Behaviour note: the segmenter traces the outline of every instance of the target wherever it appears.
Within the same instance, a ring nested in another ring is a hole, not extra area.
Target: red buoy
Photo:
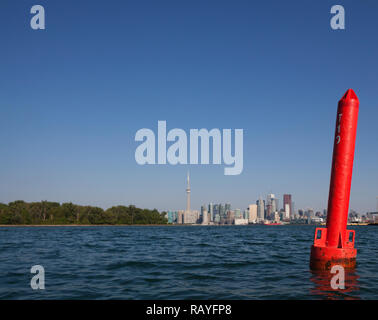
[[[346,230],[347,225],[349,204],[352,175],[359,105],[359,101],[357,96],[353,90],[349,89],[340,100],[338,104],[332,166],[328,204],[327,219],[327,223],[326,228],[316,228],[315,232],[314,243],[311,248],[310,268],[314,270],[330,270],[333,265],[340,265],[347,269],[355,268],[357,251],[354,247],[355,235],[354,230]]]

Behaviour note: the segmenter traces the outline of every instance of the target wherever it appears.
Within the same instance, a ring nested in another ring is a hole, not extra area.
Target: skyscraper
[[[291,194],[284,194],[283,197],[283,207],[286,213],[286,205],[289,205],[289,217],[291,217],[293,213],[292,210],[293,209],[292,206],[292,198]]]
[[[190,210],[190,183],[189,171],[188,170],[187,177],[187,187],[186,191],[187,195],[187,202],[186,211],[189,212]]]
[[[255,204],[250,204],[249,207],[249,223],[256,223],[257,221],[257,205]]]
[[[177,223],[179,224],[183,224],[184,222],[184,214],[185,214],[184,210],[179,210],[178,212],[178,216]]]
[[[266,214],[268,219],[274,219],[274,213],[276,210],[276,202],[275,195],[273,194],[268,194],[267,198],[266,209]]]
[[[265,208],[264,199],[263,201],[261,197],[260,197],[258,201],[257,199],[257,213],[258,219],[259,221],[263,221],[265,219],[264,210],[265,212]]]
[[[227,213],[226,223],[230,225],[233,224],[234,224],[235,218],[235,212],[233,210],[229,210]]]
[[[219,214],[219,205],[218,204],[214,204],[213,207],[213,214],[215,215]]]
[[[208,212],[206,206],[207,205],[202,205],[201,208],[201,215],[203,221],[204,218],[205,213],[207,216]]]
[[[205,209],[202,214],[202,224],[205,225],[209,224],[208,217],[208,213],[206,209]]]
[[[168,223],[172,224],[173,223],[177,223],[178,221],[178,212],[176,211],[168,211],[167,213]]]
[[[223,216],[225,212],[225,206],[222,206],[222,204],[219,204],[218,208],[218,212],[220,216]]]
[[[190,210],[192,211],[186,211],[184,216],[184,220],[183,223],[186,224],[193,224],[198,223],[199,217],[199,211],[195,210]]]
[[[186,190],[187,196],[187,202],[186,209],[183,216],[183,222],[181,223],[188,224],[194,224],[198,222],[199,218],[199,212],[195,210],[191,210],[190,203],[190,195],[191,191],[190,186],[190,180],[189,173],[188,171],[187,178],[187,186]]]
[[[210,214],[210,221],[214,221],[215,220],[213,208],[213,204],[211,202],[208,207],[208,211]]]
[[[285,216],[284,216],[286,220],[289,220],[290,218],[290,206],[287,202],[285,205]]]
[[[267,203],[266,206],[266,211],[265,209],[266,213],[266,217],[267,219],[271,219],[272,211],[273,213],[272,209],[272,205],[269,203]]]
[[[239,219],[242,218],[242,213],[240,209],[235,209],[234,211],[234,215],[235,219]]]
[[[291,210],[291,217],[289,218],[294,219],[295,219],[296,214],[295,213],[295,203],[293,200],[292,203],[290,210],[291,208],[290,212]]]

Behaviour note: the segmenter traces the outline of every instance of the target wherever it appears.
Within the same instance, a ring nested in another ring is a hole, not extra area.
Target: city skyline
[[[327,210],[328,204],[322,208],[316,208],[307,206],[295,208],[295,201],[293,201],[293,195],[288,193],[282,194],[282,203],[281,207],[279,204],[280,199],[274,194],[270,193],[266,195],[266,200],[260,195],[256,200],[249,203],[246,207],[240,206],[233,207],[233,210],[251,210],[251,205],[256,205],[256,215],[260,220],[269,219],[273,219],[270,215],[284,212],[285,218],[290,220],[295,218],[300,210],[302,212],[311,211],[314,213],[320,213],[323,215]],[[186,208],[174,209],[170,208],[161,211],[175,211],[184,213],[185,212],[195,211],[202,216],[204,208],[211,216],[211,221],[213,221],[213,206],[220,206],[223,202],[225,205],[225,212],[227,212],[227,205],[231,210],[231,203],[223,200],[217,201],[207,201],[208,205],[201,205],[198,211],[197,207],[194,210],[191,204],[191,199],[190,176],[190,172],[187,170],[186,183],[187,181],[186,192]],[[366,213],[376,211],[373,209],[365,212],[361,212],[352,208],[348,208],[350,212],[357,212],[361,215]],[[377,212],[378,210],[378,197],[376,197],[377,203]]]
[[[200,211],[191,209],[190,198],[190,176],[188,170],[186,179],[187,183],[186,192],[187,196],[186,209],[174,210],[167,210],[165,214],[168,224],[205,225],[239,225],[262,224],[274,225],[289,224],[325,224],[328,216],[328,209],[318,210],[311,208],[301,208],[295,211],[295,203],[291,194],[283,194],[282,203],[281,208],[279,205],[279,199],[272,193],[268,194],[265,201],[261,196],[254,203],[250,203],[246,209],[234,208],[231,203],[215,203],[211,202],[201,205]],[[378,212],[373,212],[359,213],[352,209],[347,213],[349,223],[361,223],[365,224],[375,222]]]
[[[63,200],[55,198],[50,199],[40,198],[42,199],[17,198],[17,197],[8,201],[0,201],[0,203],[6,203],[19,200],[31,201],[55,201],[61,203],[65,203],[74,202],[83,205],[94,205],[104,209],[108,209],[116,204],[119,205],[135,205],[142,208],[151,209],[155,209],[167,212],[171,210],[188,210],[200,211],[202,205],[206,202],[215,204],[224,203],[232,203],[234,208],[242,210],[248,209],[250,204],[258,202],[261,197],[265,204],[267,196],[272,195],[273,188],[269,188],[269,190],[264,192],[259,192],[243,201],[234,202],[231,200],[225,200],[220,196],[215,195],[211,201],[207,200],[203,201],[197,199],[206,199],[202,192],[199,194],[194,193],[194,202],[191,196],[192,190],[190,186],[194,180],[190,180],[191,170],[186,170],[186,184],[185,191],[186,195],[180,197],[176,196],[173,201],[171,200],[162,206],[145,206],[138,202],[130,200],[131,201],[120,200],[108,205],[103,205],[101,199],[97,201],[90,201],[84,202],[68,199],[63,199]],[[292,214],[292,208],[296,211],[300,210],[312,210],[315,212],[321,212],[327,209],[328,203],[328,185],[327,190],[327,196],[323,206],[313,206],[295,197],[297,201],[293,202],[293,207],[291,207],[290,214]],[[349,207],[349,211],[355,211],[361,214],[368,212],[378,211],[378,195],[372,199],[372,205],[370,208],[366,205],[367,210],[361,210],[350,205]],[[293,194],[286,192],[274,192],[274,195],[279,204],[278,210],[284,209],[285,195],[293,196]],[[199,187],[207,187],[201,184]],[[185,202],[186,206],[181,203],[183,201]],[[172,205],[172,203],[177,203],[177,205]],[[237,206],[233,204],[237,202]],[[178,182],[177,186],[181,184]],[[193,184],[197,187],[196,183]],[[223,192],[222,194],[228,194]]]

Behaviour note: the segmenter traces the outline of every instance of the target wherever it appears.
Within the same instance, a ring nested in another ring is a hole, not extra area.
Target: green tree
[[[70,203],[63,203],[61,206],[59,203],[46,201],[27,203],[18,199],[18,201],[10,202],[8,205],[0,203],[0,224],[167,224],[167,220],[165,217],[165,212],[159,213],[157,209],[151,210],[138,208],[133,205],[127,206],[114,206],[104,211],[102,208],[89,206],[81,206]]]

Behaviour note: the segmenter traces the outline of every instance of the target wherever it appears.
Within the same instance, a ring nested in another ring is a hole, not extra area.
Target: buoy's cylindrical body
[[[313,269],[329,270],[335,263],[351,269],[355,266],[356,250],[354,247],[354,230],[346,230],[347,224],[350,194],[357,125],[359,105],[359,101],[353,90],[349,89],[339,102],[337,113],[335,134],[330,186],[328,203],[327,222],[326,228],[317,228],[315,233],[314,244],[311,249],[310,267]],[[317,236],[320,231],[320,238]]]

